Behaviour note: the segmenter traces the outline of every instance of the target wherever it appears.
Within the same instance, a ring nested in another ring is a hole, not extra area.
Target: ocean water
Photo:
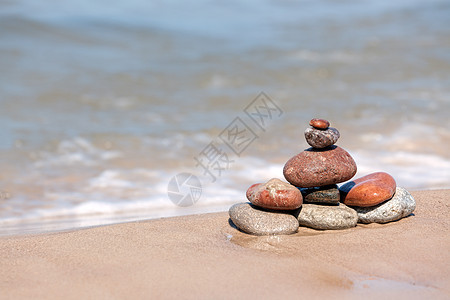
[[[399,185],[411,190],[450,188],[450,3],[446,1],[321,0],[317,1],[150,1],[136,0],[100,1],[9,0],[0,2],[0,227],[1,235],[66,229],[128,221],[225,210],[234,203],[244,200],[248,185],[275,177],[283,178],[282,169],[287,159],[308,147],[302,134],[312,117],[326,118],[342,133],[338,144],[353,156],[358,166],[358,177],[378,170],[390,173]],[[180,190],[174,191],[170,183],[182,173],[195,176],[201,185],[178,182]],[[191,195],[177,206],[174,195]]]

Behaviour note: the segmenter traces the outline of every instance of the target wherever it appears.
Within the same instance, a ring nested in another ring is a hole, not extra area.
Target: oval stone
[[[288,213],[269,211],[257,208],[249,203],[239,203],[232,206],[229,210],[229,214],[230,218],[237,228],[244,232],[255,235],[285,235],[297,232],[299,226],[299,222],[294,215]]]
[[[246,195],[248,200],[254,205],[269,209],[280,210],[293,210],[299,208],[302,204],[302,194],[297,188],[276,178],[273,178],[267,182],[253,185],[248,189]]]
[[[335,128],[329,127],[328,129],[322,130],[317,129],[313,128],[307,128],[304,133],[305,134],[305,138],[308,144],[313,147],[316,148],[324,148],[332,145],[336,143],[340,136],[340,135],[339,131]]]
[[[301,188],[301,192],[305,203],[312,203],[333,204],[339,204],[340,200],[340,193],[336,184],[333,185],[310,188]]]
[[[335,145],[324,149],[309,148],[290,159],[284,166],[283,173],[288,182],[297,187],[316,187],[334,184],[346,181],[353,177],[357,171],[357,167],[355,162],[348,152],[341,148]]]
[[[376,205],[389,199],[394,195],[396,188],[396,182],[392,176],[384,172],[377,172],[362,177],[347,183],[341,186],[340,190],[343,194],[343,198],[342,202],[347,205],[351,206],[368,207]]]
[[[326,129],[328,128],[330,124],[328,120],[315,118],[311,120],[310,119],[309,125],[315,128],[320,129]]]
[[[356,226],[358,219],[357,212],[353,209],[348,207],[341,203],[337,206],[333,206],[310,204],[303,204],[298,215],[298,220],[300,225],[316,229],[325,230],[344,229],[354,227]]]
[[[397,187],[394,196],[389,200],[375,206],[371,207],[354,207],[357,213],[358,217],[358,222],[363,223],[385,223],[389,222],[396,221],[404,217],[408,216],[414,211],[416,207],[416,203],[414,199],[410,193],[405,189],[401,187]]]

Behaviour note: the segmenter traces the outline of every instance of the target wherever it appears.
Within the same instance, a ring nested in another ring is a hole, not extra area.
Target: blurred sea
[[[0,234],[31,233],[178,215],[226,210],[231,204],[244,200],[248,185],[281,176],[283,165],[290,157],[308,147],[302,134],[312,117],[326,118],[342,133],[338,144],[353,156],[358,166],[358,177],[376,171],[386,171],[394,177],[399,185],[411,190],[450,188],[450,1],[317,0],[313,1],[208,1],[78,0],[2,0],[0,8]],[[202,183],[202,194],[195,206],[177,207],[168,198],[168,182],[180,172],[196,174]],[[220,138],[237,117],[257,136],[238,156],[232,152]],[[212,143],[229,154],[230,164],[213,179],[201,169],[195,159]],[[243,111],[261,92],[265,93],[281,111],[262,129]]]

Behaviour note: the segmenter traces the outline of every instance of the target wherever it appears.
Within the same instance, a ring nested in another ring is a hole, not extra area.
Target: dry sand
[[[230,226],[227,213],[221,213],[172,218],[122,224],[59,233],[0,238],[0,298],[77,299],[222,298],[322,298],[329,296],[333,298],[345,298],[450,299],[450,221],[449,216],[450,190],[413,192],[418,206],[414,215],[397,222],[386,224],[359,225],[353,229],[337,231],[319,231],[303,228],[296,234],[289,236],[257,237],[242,233]]]

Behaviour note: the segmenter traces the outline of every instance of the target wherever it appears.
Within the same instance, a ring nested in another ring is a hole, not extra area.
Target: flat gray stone
[[[353,209],[341,203],[338,205],[329,205],[307,204],[303,204],[299,210],[298,219],[300,226],[304,226],[316,229],[326,230],[343,229],[351,228],[356,226],[358,219],[357,212]]]
[[[319,149],[327,147],[332,145],[336,143],[340,136],[339,131],[335,128],[329,127],[326,129],[318,129],[310,127],[305,130],[305,138],[308,144],[315,148],[319,148]]]
[[[316,203],[329,204],[333,204],[337,205],[340,201],[340,193],[337,185],[336,184],[327,186],[308,188],[302,188],[300,189],[303,196],[303,201],[306,203]]]
[[[389,222],[396,221],[411,214],[415,210],[416,204],[415,200],[407,190],[401,187],[396,187],[396,191],[394,195],[391,199],[384,202],[380,204],[370,207],[354,207],[358,215],[358,222],[363,223],[385,223]]]
[[[241,230],[247,233],[255,235],[288,235],[297,232],[299,227],[299,223],[295,217],[291,214],[279,211],[269,211],[260,209],[248,203],[239,203],[232,206],[229,210],[229,216],[233,223]]]

